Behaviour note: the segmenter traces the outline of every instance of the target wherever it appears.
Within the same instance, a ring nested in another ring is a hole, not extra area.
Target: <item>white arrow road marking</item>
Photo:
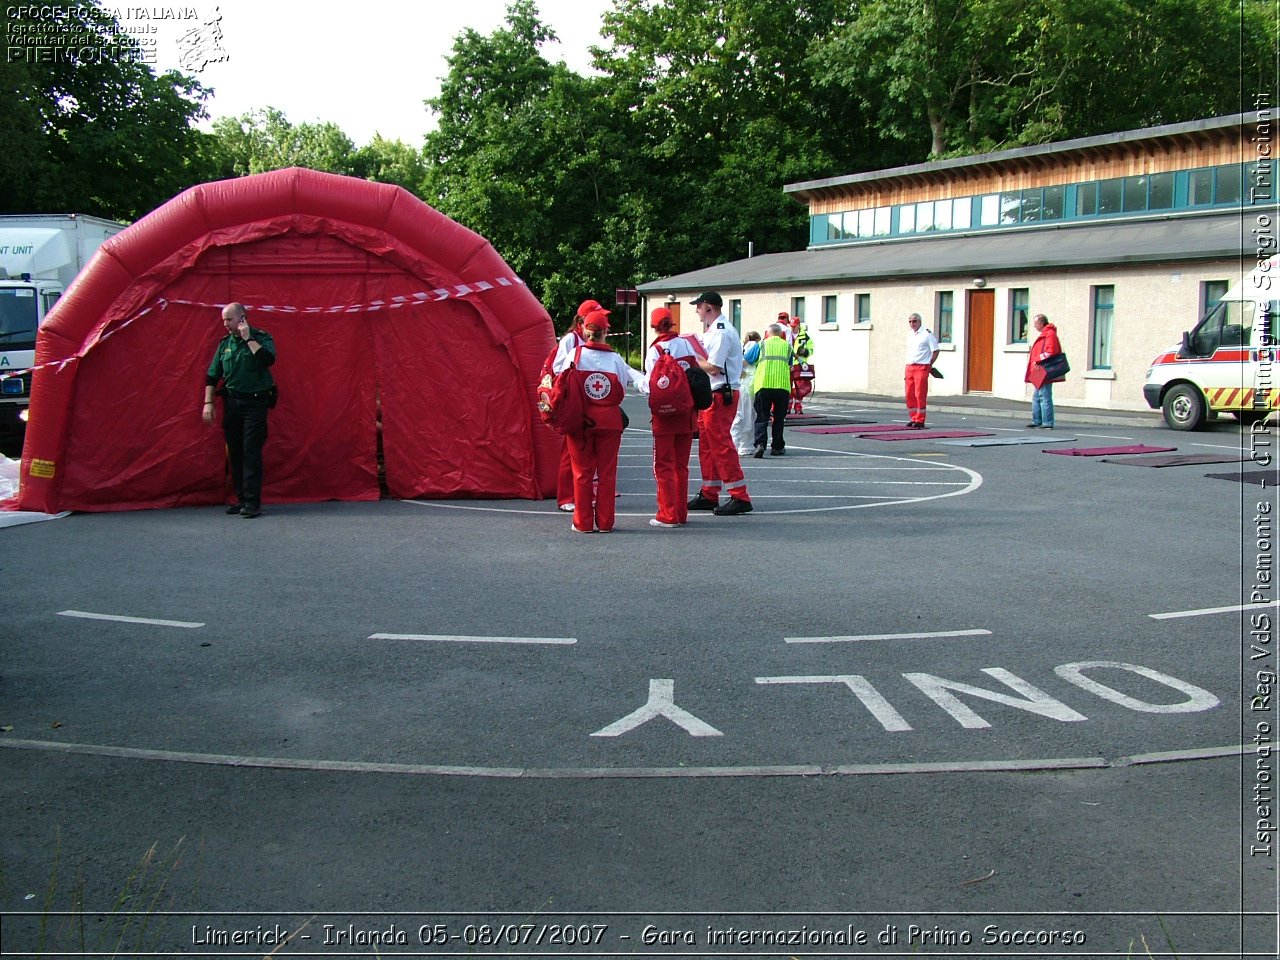
[[[1200,616],[1241,611],[1256,608],[1265,609],[1280,606],[1280,600],[1264,604],[1257,604],[1251,603],[1211,608],[1207,608],[1152,614],[1148,614],[1149,618],[1160,620]]]
[[[784,638],[784,642],[791,644],[802,643],[830,643],[853,642],[869,640],[928,639],[973,636],[991,636],[991,631],[984,629],[968,629],[970,630],[927,632],[871,635],[832,636],[818,637],[796,637]]]
[[[590,735],[597,737],[618,737],[659,716],[664,716],[695,737],[722,736],[721,732],[677,705],[673,701],[674,680],[670,679],[650,679],[649,699],[645,705],[615,722]]]
[[[148,625],[167,626],[193,629],[205,626],[205,623],[134,617],[130,616],[102,614],[73,610],[59,611],[57,615],[78,618]]]

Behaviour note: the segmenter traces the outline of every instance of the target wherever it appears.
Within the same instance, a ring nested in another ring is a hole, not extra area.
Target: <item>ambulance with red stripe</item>
[[[1280,407],[1280,365],[1271,324],[1280,311],[1280,257],[1272,257],[1232,287],[1191,331],[1184,333],[1180,344],[1156,357],[1147,372],[1143,393],[1149,407],[1162,410],[1166,425],[1175,430],[1196,430],[1222,413],[1230,413],[1243,423],[1259,422]]]

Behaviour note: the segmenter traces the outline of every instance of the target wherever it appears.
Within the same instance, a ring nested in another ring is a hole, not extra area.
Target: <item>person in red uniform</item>
[[[1051,380],[1043,376],[1043,371],[1036,370],[1041,361],[1062,351],[1056,328],[1044,314],[1037,314],[1032,322],[1038,335],[1029,352],[1025,381],[1033,385],[1034,391],[1032,399],[1031,421],[1026,427],[1054,429],[1054,411],[1052,388],[1054,382],[1063,382],[1063,378]]]
[[[569,359],[583,375],[583,391],[589,427],[581,434],[566,436],[573,474],[573,530],[579,533],[610,532],[614,529],[617,467],[623,427],[621,404],[626,384],[639,376],[604,340],[609,327],[607,310],[590,312],[583,320],[584,343]],[[597,479],[593,497],[593,477]]]
[[[717,291],[707,291],[691,302],[703,323],[703,333],[699,339],[704,355],[699,358],[700,367],[710,376],[713,398],[712,407],[699,412],[699,456],[702,481],[699,493],[687,503],[690,510],[709,510],[719,516],[741,515],[753,510],[739,456],[730,436],[730,430],[739,398],[739,382],[744,361],[743,353],[734,327],[722,314],[723,299]],[[722,488],[730,495],[723,505],[718,502]]]
[[[694,432],[697,428],[697,412],[694,408],[688,414],[653,415],[651,420],[654,448],[654,471],[657,489],[657,515],[649,521],[652,527],[673,528],[687,523],[689,464]],[[651,327],[657,334],[646,356],[645,371],[650,390],[654,367],[663,353],[668,353],[679,362],[697,363],[697,354],[687,339],[677,336],[671,311],[663,306],[654,310],[651,316]]]
[[[608,313],[597,301],[589,299],[582,302],[576,313],[574,323],[568,332],[559,339],[551,371],[558,375],[567,367],[575,351],[586,342],[582,327],[583,319],[590,313],[603,310]],[[557,497],[558,509],[564,512],[572,512],[574,508],[572,468],[567,444],[563,444],[557,481]]]

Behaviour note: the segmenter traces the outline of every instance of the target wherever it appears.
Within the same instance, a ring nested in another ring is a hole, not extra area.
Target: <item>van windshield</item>
[[[0,288],[0,351],[34,349],[38,316],[35,290],[28,288]]]
[[[1211,356],[1218,348],[1247,347],[1251,342],[1252,328],[1257,312],[1257,305],[1252,301],[1235,301],[1221,300],[1188,335],[1188,343],[1193,356],[1204,357]]]

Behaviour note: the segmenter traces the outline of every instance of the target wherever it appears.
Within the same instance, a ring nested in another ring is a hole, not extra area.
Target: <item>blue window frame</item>
[[[1091,312],[1089,369],[1111,370],[1111,352],[1114,311],[1114,285],[1094,286],[1091,290],[1092,307]]]
[[[861,324],[871,323],[871,295],[863,293],[855,296],[855,322]]]
[[[1009,343],[1027,343],[1027,332],[1029,324],[1029,290],[1025,288],[1012,288],[1009,292],[1010,297],[1009,330]]]
[[[953,335],[953,321],[954,291],[938,291],[935,296],[935,322],[934,329],[939,343],[951,343]]]

